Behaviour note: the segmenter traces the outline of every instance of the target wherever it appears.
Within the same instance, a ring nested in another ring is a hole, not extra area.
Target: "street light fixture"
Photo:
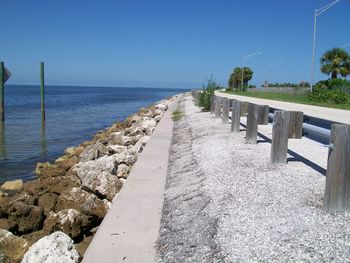
[[[262,55],[262,53],[260,52],[255,52],[243,57],[242,62],[242,68],[241,70],[242,74],[241,78],[242,76],[241,83],[241,91],[243,90],[243,86],[244,70],[244,61],[247,60],[247,59],[257,55]]]
[[[316,35],[317,17],[339,2],[341,0],[336,0],[319,9],[316,9],[314,13],[314,23],[313,42],[313,46],[312,59],[311,78],[311,91],[313,90],[314,82],[314,73],[315,57],[315,53]]]
[[[271,67],[274,65],[282,63],[284,61],[278,61],[274,62],[268,65],[268,69],[267,84],[266,86],[268,89],[269,85],[269,80],[271,71]]]

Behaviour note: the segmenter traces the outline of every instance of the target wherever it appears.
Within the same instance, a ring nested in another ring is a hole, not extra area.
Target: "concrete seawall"
[[[169,107],[153,133],[147,145],[132,170],[127,181],[118,195],[114,198],[112,206],[103,221],[85,254],[82,262],[86,263],[99,262],[154,262],[156,254],[155,245],[158,238],[163,201],[166,175],[167,175],[169,152],[172,137],[173,123],[171,119],[171,113],[177,108],[178,100],[175,100]]]

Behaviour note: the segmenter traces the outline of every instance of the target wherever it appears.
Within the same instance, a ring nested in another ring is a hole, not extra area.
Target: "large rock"
[[[34,205],[37,199],[32,195],[29,194],[25,192],[20,192],[9,198],[3,198],[3,199],[0,204],[0,216],[3,217],[7,217],[8,215],[9,210],[12,205],[18,202],[21,203],[28,205]]]
[[[0,218],[0,229],[10,230],[14,228],[16,225],[16,223],[12,220],[10,220],[6,218]]]
[[[129,166],[135,163],[137,159],[137,157],[136,155],[132,155],[128,153],[122,153],[118,154],[115,154],[110,157],[113,157],[117,162],[117,163],[121,164],[122,163],[129,165]]]
[[[108,206],[105,202],[101,200],[95,195],[84,190],[80,188],[72,188],[62,193],[59,197],[57,201],[56,207],[56,211],[60,211],[66,209],[75,209],[82,213],[83,213],[94,218],[91,220],[94,220],[98,222],[102,221],[108,210]]]
[[[111,133],[110,134],[108,140],[109,140],[109,144],[112,145],[121,145],[122,143],[122,139],[124,135],[124,132],[113,132]]]
[[[144,136],[134,145],[135,147],[134,149],[136,153],[138,153],[142,152],[143,149],[146,145],[150,138],[150,136]]]
[[[32,195],[40,196],[41,195],[47,192],[48,192],[48,190],[44,188],[44,187],[39,179],[35,180],[29,181],[25,183],[24,184],[24,188],[23,186],[24,191]]]
[[[117,176],[118,178],[122,178],[127,179],[129,172],[129,166],[123,163],[122,163],[118,165]]]
[[[153,131],[157,124],[157,122],[152,118],[145,118],[147,117],[143,118],[142,122],[140,126],[144,129],[144,133],[147,135],[150,135]]]
[[[82,152],[84,151],[84,147],[78,146],[80,147],[70,147],[66,148],[65,153],[69,156],[75,156],[79,157]]]
[[[88,189],[94,193],[102,199],[106,198],[107,200],[112,201],[114,197],[120,190],[123,184],[122,183],[118,178],[117,176],[113,175],[112,176],[109,172],[103,171],[98,174],[92,172],[82,178],[82,186],[87,189]]]
[[[158,104],[154,106],[156,107],[155,108],[160,110],[164,112],[165,111],[169,108],[168,107],[166,104]]]
[[[65,155],[65,156],[58,158],[55,162],[57,166],[64,169],[65,170],[67,170],[77,163],[79,162],[79,158],[76,156],[68,157],[70,156]]]
[[[78,177],[77,176],[69,175],[71,176],[66,175],[64,176],[54,177],[40,178],[39,180],[42,190],[43,188],[43,193],[50,192],[58,194],[62,193],[64,191],[69,188],[77,187],[81,185],[81,183]]]
[[[23,181],[19,179],[19,180],[8,181],[4,183],[1,187],[3,190],[11,190],[18,191],[22,189],[23,187]]]
[[[74,167],[80,180],[83,188],[87,189],[92,192],[99,196],[101,199],[106,198],[111,201],[115,195],[119,191],[122,186],[122,184],[115,175],[117,172],[118,163],[116,159],[113,154],[113,156],[104,156],[96,160],[78,164]]]
[[[101,199],[106,198],[111,201],[115,195],[119,191],[122,186],[122,184],[115,175],[117,171],[118,163],[114,155],[112,156],[105,156],[93,161],[89,161],[84,163],[78,163],[74,169],[76,169],[77,175],[80,179],[82,184],[82,187],[98,195]]]
[[[9,208],[8,213],[8,218],[16,223],[19,232],[25,233],[26,232],[38,230],[42,227],[43,219],[44,219],[43,214],[42,208],[32,205],[28,205],[21,202],[16,202]]]
[[[42,208],[45,216],[49,215],[50,211],[54,211],[58,196],[57,194],[51,193],[45,193],[44,195],[40,196],[40,198],[38,200],[38,206]]]
[[[0,250],[3,254],[4,258],[8,260],[8,262],[20,262],[20,261],[29,248],[29,246],[28,242],[24,239],[20,237],[18,237],[14,235],[10,232],[6,230],[2,229],[0,229]]]
[[[96,160],[84,162],[81,162],[77,164],[72,168],[74,172],[76,172],[81,181],[82,179],[86,174],[93,173],[99,173],[103,171],[106,171],[112,174],[115,174],[117,169],[118,163],[116,159],[113,154],[113,156],[104,156]]]
[[[59,213],[50,212],[49,216],[46,219],[44,223],[43,230],[49,233],[51,233],[55,231],[62,231],[73,239],[81,235],[82,231],[82,228],[83,218],[80,212],[75,209],[65,209],[58,212]]]
[[[34,263],[32,262],[41,263],[62,263],[60,262],[69,263],[75,263],[80,261],[80,257],[74,246],[73,240],[67,235],[62,232],[58,231],[50,235],[42,238],[32,245],[23,258],[22,263]]]
[[[124,153],[126,154],[128,150],[128,147],[127,146],[119,145],[111,145],[107,146],[107,147],[110,155],[111,153],[112,155],[117,153],[119,154]]]
[[[86,148],[80,155],[80,160],[81,162],[85,162],[97,159],[105,155],[109,155],[107,154],[109,153],[107,147],[105,146],[101,143],[97,143],[86,147]]]
[[[55,177],[64,175],[64,174],[66,171],[66,169],[55,164],[50,164],[49,162],[43,163],[38,162],[36,168],[35,173],[40,177]]]

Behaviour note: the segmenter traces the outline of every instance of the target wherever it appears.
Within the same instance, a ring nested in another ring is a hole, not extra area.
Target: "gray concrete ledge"
[[[175,100],[171,105],[160,121],[143,151],[140,155],[120,193],[114,198],[112,206],[104,219],[85,254],[82,262],[87,263],[127,262],[130,263],[135,262],[139,263],[154,262],[156,255],[155,244],[158,238],[163,204],[165,185],[168,167],[168,161],[173,129],[173,122],[171,119],[171,114],[176,108],[179,100]]]

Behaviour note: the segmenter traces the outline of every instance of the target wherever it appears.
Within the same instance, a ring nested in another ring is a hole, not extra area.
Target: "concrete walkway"
[[[175,100],[170,106],[158,125],[155,130],[141,155],[140,155],[120,193],[114,198],[112,206],[102,223],[86,252],[83,261],[85,263],[130,262],[141,263],[154,262],[156,254],[155,248],[155,244],[158,238],[164,194],[165,183],[168,167],[169,151],[172,137],[173,123],[171,119],[171,113],[177,108],[178,100]]]
[[[301,104],[285,102],[272,100],[262,99],[236,95],[228,94],[222,92],[216,91],[215,94],[222,97],[227,97],[231,99],[236,99],[242,101],[246,101],[257,104],[265,105],[269,105],[270,107],[277,108],[282,110],[295,111],[302,111],[306,115],[314,117],[328,120],[341,123],[350,124],[350,111],[346,110],[336,109],[316,106]]]

